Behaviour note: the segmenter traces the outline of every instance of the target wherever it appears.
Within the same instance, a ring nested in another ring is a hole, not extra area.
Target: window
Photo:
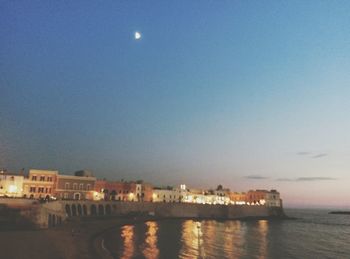
[[[47,181],[52,182],[52,177],[47,177]]]
[[[32,176],[32,181],[36,181],[37,180],[37,176],[35,175]]]
[[[40,181],[45,181],[45,176],[40,176]]]
[[[70,189],[70,184],[69,183],[65,183],[65,189]]]
[[[44,187],[39,187],[38,189],[38,193],[44,193]]]
[[[79,184],[79,190],[83,190],[83,184],[81,184],[83,183]]]
[[[29,193],[30,192],[34,192],[35,194],[36,190],[36,187],[30,187]]]
[[[64,199],[68,199],[68,193],[64,193]]]
[[[76,190],[77,190],[77,183],[74,183],[73,185],[73,189]]]
[[[89,192],[90,188],[90,184],[87,184],[87,189]]]

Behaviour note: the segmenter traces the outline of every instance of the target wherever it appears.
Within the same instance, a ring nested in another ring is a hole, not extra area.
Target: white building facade
[[[23,183],[24,177],[19,175],[13,175],[4,173],[0,173],[0,197],[22,197],[23,195]]]
[[[182,192],[181,189],[177,188],[173,188],[175,189],[155,189],[153,190],[152,201],[155,202],[167,202],[165,203],[174,202],[182,202],[184,197]]]

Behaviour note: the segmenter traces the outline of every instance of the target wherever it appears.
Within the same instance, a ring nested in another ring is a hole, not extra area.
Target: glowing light
[[[134,241],[134,226],[127,225],[122,227],[121,237],[123,238],[123,256],[122,254],[121,258],[132,258],[134,255],[135,248]]]
[[[153,193],[152,196],[153,199],[156,199],[157,198],[157,194],[155,193]]]
[[[8,188],[9,193],[16,193],[17,191],[17,186],[15,185],[10,185]]]
[[[157,246],[158,238],[157,239],[158,224],[155,222],[146,222],[145,224],[147,225],[148,229],[146,235],[145,243],[146,245],[143,250],[142,253],[144,254],[145,258],[158,258],[159,256],[159,250]]]
[[[136,40],[140,40],[141,38],[141,33],[137,31],[136,31],[134,35],[134,36]]]

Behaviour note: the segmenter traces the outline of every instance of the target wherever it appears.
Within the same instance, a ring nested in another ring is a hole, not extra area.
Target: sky
[[[350,72],[350,3],[346,1],[0,1],[0,167],[16,172],[24,168],[53,169],[69,175],[80,169],[90,169],[98,178],[135,180],[140,179],[159,185],[176,185],[184,183],[191,187],[215,187],[220,183],[234,191],[246,191],[250,189],[278,189],[287,207],[350,207],[350,158]],[[135,31],[141,32],[141,39],[135,40]]]

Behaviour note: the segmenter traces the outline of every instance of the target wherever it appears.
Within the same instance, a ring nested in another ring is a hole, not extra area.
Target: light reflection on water
[[[258,259],[266,259],[267,257],[267,241],[268,225],[268,221],[266,220],[259,220],[258,224],[258,228],[260,236],[260,240],[259,255]]]
[[[121,257],[123,259],[131,258],[134,254],[135,250],[134,239],[133,241],[134,233],[134,226],[130,225],[126,225],[121,228],[121,236],[123,240],[123,253]]]
[[[196,257],[198,256],[198,251],[197,253],[198,247],[198,242],[196,234],[196,228],[194,231],[194,226],[193,221],[185,221],[182,226],[182,232],[181,241],[182,245],[180,254],[182,255]]]
[[[247,245],[250,241],[250,235],[254,234],[254,239],[258,241],[258,246],[254,247],[259,251],[253,252],[256,258],[263,259],[267,259],[267,245],[268,221],[262,220],[256,222],[257,226],[255,233],[247,233],[246,228],[246,223],[239,221],[227,221],[221,222],[213,220],[195,221],[194,220],[174,221],[169,220],[157,222],[151,220],[141,224],[123,226],[120,230],[120,236],[119,240],[123,245],[119,244],[118,258],[147,258],[151,259],[160,258],[168,258],[169,255],[176,255],[177,258],[213,258],[217,257],[226,258],[240,258],[245,255],[253,253],[245,250],[250,249]],[[181,236],[180,240],[166,240],[173,233],[164,232],[160,235],[159,228],[166,223],[167,224],[179,224],[175,229],[181,232]],[[174,251],[168,250],[161,253],[162,247],[159,247],[159,238],[166,242],[170,242],[179,243],[179,249]]]
[[[179,256],[181,258],[197,258],[200,256],[204,257],[204,252],[202,248],[203,246],[203,240],[202,238],[203,234],[201,228],[201,223],[196,221],[188,220],[183,222],[182,227],[182,232],[181,243],[182,245]]]
[[[111,231],[104,238],[106,246],[115,258],[226,258],[240,258],[271,259],[308,258],[349,258],[350,250],[348,243],[350,239],[350,216],[329,215],[326,211],[305,211],[297,210],[292,212],[301,219],[295,220],[278,221],[270,220],[227,221],[205,220],[201,221],[187,220],[170,220],[151,221],[121,227],[117,233]]]
[[[240,221],[230,221],[225,224],[224,235],[224,247],[225,257],[228,258],[236,258],[237,255],[241,254],[241,248],[243,244],[242,233],[243,229],[241,225],[242,225]]]
[[[159,256],[159,250],[157,246],[157,241],[158,239],[157,234],[158,226],[157,222],[156,222],[149,221],[145,223],[147,227],[147,230],[145,238],[145,244],[141,246],[141,248],[142,252],[146,259],[147,258],[152,259],[160,257]]]

